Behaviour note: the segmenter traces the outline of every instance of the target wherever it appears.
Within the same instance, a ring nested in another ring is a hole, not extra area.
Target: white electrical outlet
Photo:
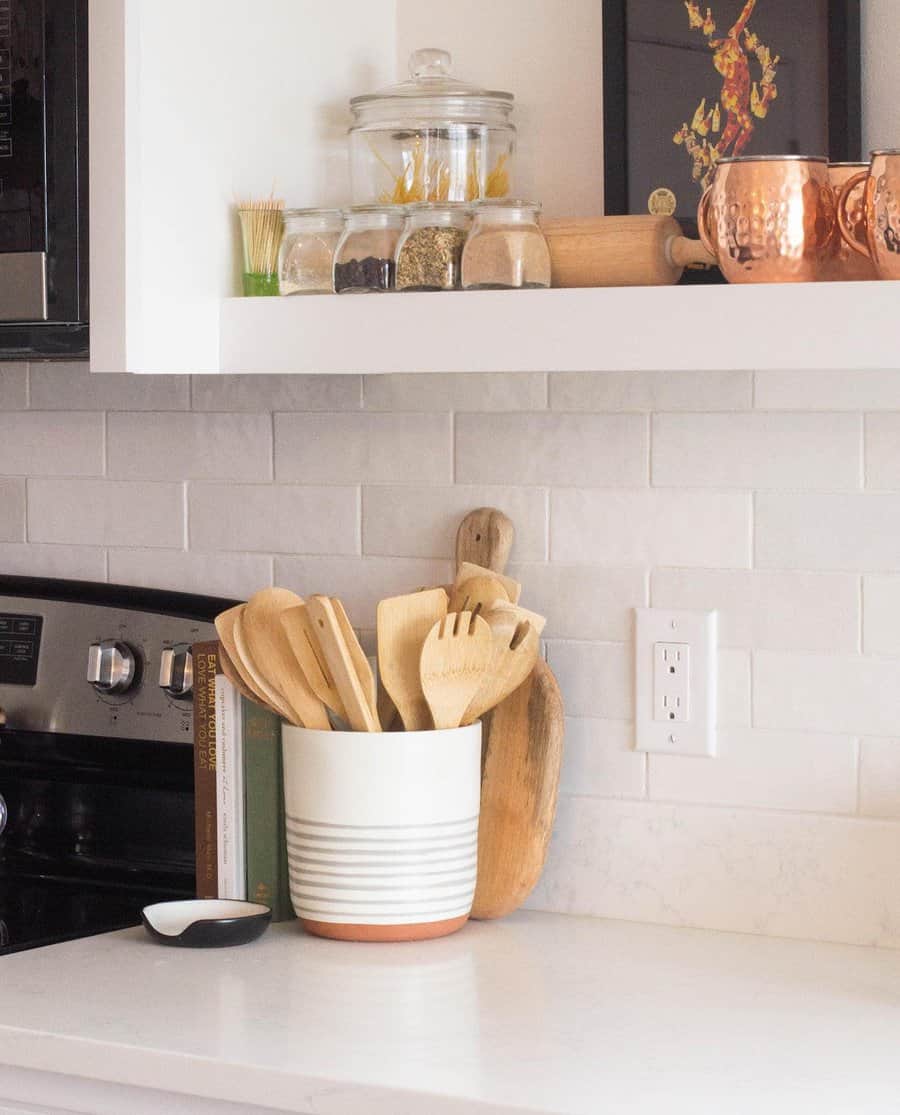
[[[712,756],[716,754],[717,682],[717,613],[635,609],[636,749],[655,753]]]

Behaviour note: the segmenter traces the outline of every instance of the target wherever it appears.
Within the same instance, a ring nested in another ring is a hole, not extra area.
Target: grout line
[[[101,435],[102,439],[102,475],[107,478],[109,477],[109,447],[108,424],[109,412],[104,410]]]
[[[182,490],[182,515],[183,521],[182,552],[188,552],[190,549],[190,533],[189,514],[188,510],[189,504],[189,490],[188,481],[185,480],[181,482]]]
[[[31,410],[31,362],[26,362],[25,369],[25,410]]]
[[[275,470],[276,448],[276,437],[275,410],[269,412],[270,420],[270,444],[269,465],[270,473],[269,482],[273,484],[276,482]]]

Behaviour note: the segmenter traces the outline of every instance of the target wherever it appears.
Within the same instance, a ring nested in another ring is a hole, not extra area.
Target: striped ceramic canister
[[[443,936],[461,927],[467,919],[475,890],[480,792],[481,724],[441,731],[378,733],[322,731],[283,726],[285,808],[291,897],[294,910],[308,931],[324,936],[355,940],[404,940]]]

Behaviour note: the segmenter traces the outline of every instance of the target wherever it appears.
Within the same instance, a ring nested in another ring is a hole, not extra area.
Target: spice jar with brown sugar
[[[467,203],[422,203],[407,207],[407,216],[403,234],[397,246],[396,263],[396,289],[410,291],[435,291],[460,289],[462,255],[471,222],[470,207]]]
[[[480,201],[474,208],[474,221],[464,249],[462,263],[462,286],[466,290],[544,288],[551,285],[551,264],[548,246],[538,223],[540,204],[510,199]]]

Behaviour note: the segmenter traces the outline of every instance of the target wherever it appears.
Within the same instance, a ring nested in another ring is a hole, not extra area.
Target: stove
[[[151,902],[194,896],[195,885],[191,644],[215,638],[214,616],[235,602],[216,598],[112,585],[0,576],[0,703],[6,722],[0,729],[0,955],[139,924],[141,907]]]

